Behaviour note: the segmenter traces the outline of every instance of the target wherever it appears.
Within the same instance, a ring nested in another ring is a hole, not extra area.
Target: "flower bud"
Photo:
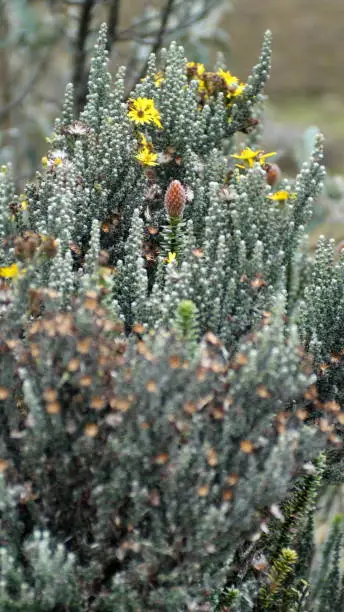
[[[271,186],[275,186],[280,181],[281,177],[281,172],[280,167],[275,163],[271,163],[273,164],[267,163],[269,164],[265,164],[264,168],[266,172],[266,179],[267,183]]]
[[[179,180],[173,180],[169,185],[166,191],[164,201],[165,207],[169,217],[182,217],[184,210],[187,197],[185,189]]]
[[[39,245],[40,241],[39,235],[31,231],[25,231],[23,236],[19,236],[14,240],[15,248],[15,254],[16,258],[22,261],[28,260],[32,259]]]

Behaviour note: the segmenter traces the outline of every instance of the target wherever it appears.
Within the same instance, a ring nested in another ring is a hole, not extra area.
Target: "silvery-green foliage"
[[[54,544],[48,532],[36,530],[30,538],[26,540],[24,552],[27,564],[30,568],[30,572],[25,574],[21,562],[19,561],[24,530],[24,525],[18,509],[26,503],[26,497],[32,493],[27,484],[8,487],[4,486],[4,478],[1,473],[0,477],[1,497],[1,535],[2,541],[0,549],[0,601],[1,609],[10,609],[41,611],[53,609],[57,604],[69,605],[78,604],[76,587],[75,558],[72,553],[67,553],[63,544]]]
[[[99,223],[97,219],[93,219],[92,224],[89,247],[85,257],[84,269],[85,275],[90,276],[96,272],[99,263],[100,241],[100,230]]]
[[[314,259],[307,254],[304,230],[323,182],[322,141],[317,137],[310,159],[296,178],[295,193],[282,202],[273,199],[274,191],[268,184],[266,164],[259,159],[238,169],[229,154],[235,150],[235,133],[242,130],[250,144],[252,122],[270,66],[270,33],[265,36],[261,55],[243,93],[229,104],[223,87],[201,98],[198,80],[190,78],[183,48],[173,43],[157,57],[149,57],[147,75],[124,100],[124,69],[119,70],[113,82],[107,70],[106,31],[102,26],[91,67],[87,103],[79,119],[74,116],[72,87],[67,87],[62,113],[35,181],[27,186],[23,199],[15,195],[10,170],[0,175],[1,286],[0,371],[1,429],[0,458],[1,478],[2,596],[19,609],[24,597],[35,604],[39,591],[44,612],[55,612],[58,606],[78,611],[131,610],[200,610],[220,588],[238,609],[255,609],[262,585],[268,589],[270,568],[282,567],[264,539],[276,522],[284,520],[278,505],[289,499],[297,474],[301,501],[304,497],[302,470],[331,442],[338,444],[336,415],[344,398],[341,367],[343,320],[343,257],[336,258],[332,244],[321,238]],[[128,113],[137,98],[151,98],[162,122],[135,124]],[[173,180],[183,201],[182,212],[170,217],[165,193]],[[142,134],[157,157],[156,166],[146,166],[136,158],[143,143]],[[251,556],[266,552],[268,571],[253,573]],[[286,543],[299,548],[297,528],[293,533],[286,519]],[[14,278],[8,265],[16,263]],[[302,504],[294,512],[306,512]]]
[[[339,352],[342,346],[344,313],[343,312],[343,282],[344,260],[343,255],[338,256],[335,262],[334,240],[326,240],[324,236],[320,236],[310,271],[309,281],[304,289],[304,300],[301,307],[301,327],[303,337],[307,344],[316,346],[318,343],[320,351],[316,350],[316,358],[318,363],[329,361],[332,353]]]
[[[72,255],[70,250],[64,250],[61,244],[58,245],[57,253],[51,265],[49,272],[49,276],[47,286],[58,291],[59,295],[60,304],[65,307],[69,305],[73,294],[75,285],[74,278]]]
[[[56,119],[55,124],[55,132],[60,133],[71,124],[74,119],[74,91],[73,84],[69,83],[66,87],[64,100],[61,112],[61,116]]]
[[[32,566],[33,579],[36,593],[36,599],[39,599],[40,604],[43,609],[48,609],[59,604],[67,605],[71,606],[74,603],[79,603],[77,597],[81,597],[76,592],[75,557],[72,553],[67,553],[64,546],[60,543],[56,545],[52,542],[48,531],[35,530],[31,538],[26,544],[25,549],[28,559]]]
[[[148,286],[147,274],[141,252],[143,236],[143,222],[140,216],[140,210],[136,209],[133,214],[131,226],[125,248],[125,257],[124,264],[120,261],[118,262],[119,284],[119,301],[126,316],[127,325],[131,326],[135,322],[141,322],[145,320]],[[130,309],[130,313],[128,317],[128,305]]]
[[[343,514],[337,514],[332,523],[328,539],[322,547],[322,553],[321,564],[316,570],[314,578],[314,587],[312,595],[314,610],[319,611],[329,612],[333,609],[340,609],[343,607],[344,597],[342,565],[343,545]]]
[[[11,166],[2,166],[0,170],[0,238],[2,242],[5,237],[13,232],[13,223],[11,223],[9,205],[13,199],[15,190],[14,185]],[[0,245],[0,252],[3,257],[1,250],[2,250]]]
[[[262,87],[262,83],[265,83],[269,76],[271,65],[271,42],[272,36],[270,31],[266,31],[259,62],[253,69],[251,74],[248,79],[244,95],[242,97],[241,103],[233,105],[231,126],[231,130],[233,134],[239,129],[246,125],[247,120],[250,116],[250,108],[255,101],[260,102],[262,101],[261,95]]]
[[[313,260],[309,266],[309,276],[304,285],[303,298],[300,302],[297,316],[302,340],[313,357],[314,365],[318,375],[318,383],[319,397],[322,401],[333,400],[341,406],[344,400],[343,362],[342,357],[343,353],[344,315],[343,306],[344,302],[343,285],[344,260],[342,252],[336,254],[333,240],[328,240],[320,236]]]
[[[53,235],[61,241],[63,249],[71,241],[84,242],[89,238],[93,217],[105,221],[115,212],[122,220],[115,232],[114,238],[108,246],[114,257],[123,256],[124,241],[128,235],[134,207],[142,203],[146,178],[133,158],[136,143],[123,100],[123,70],[116,76],[114,90],[110,92],[110,78],[106,70],[107,57],[105,49],[106,33],[103,27],[96,47],[90,77],[88,102],[82,115],[79,130],[73,124],[72,89],[68,85],[61,120],[56,123],[56,133],[51,140],[53,147],[48,156],[48,168],[38,176],[39,188],[28,189],[29,214],[22,214],[27,227],[41,234]],[[166,56],[165,81],[160,89],[151,81],[156,66],[152,57],[147,79],[137,87],[136,94],[152,96],[160,110],[165,128],[157,135],[155,146],[163,150],[168,143],[172,142],[180,154],[190,161],[182,172],[192,187],[197,184],[195,204],[190,208],[197,227],[205,211],[206,202],[202,204],[202,188],[200,179],[220,178],[219,164],[224,164],[224,157],[214,148],[225,134],[226,118],[220,95],[211,108],[206,106],[201,114],[197,108],[195,82],[185,92],[186,77],[183,50],[172,44]],[[201,164],[202,155],[210,152],[211,158],[205,168],[204,177],[192,166]],[[53,269],[49,285],[56,286],[59,282],[58,273]],[[163,167],[161,172],[162,188],[167,184],[168,175]],[[266,62],[266,44],[261,62]],[[262,69],[260,86],[264,83],[264,71]],[[42,266],[42,281],[47,275]],[[201,208],[197,205],[199,190]],[[60,274],[65,275],[66,262]],[[55,159],[60,159],[63,163],[55,164]],[[19,214],[18,225],[23,222]],[[141,295],[145,299],[143,289]]]
[[[112,218],[115,212],[120,218],[120,222],[114,231],[111,242],[104,237],[103,242],[113,253],[114,260],[123,256],[124,241],[127,237],[134,209],[144,203],[146,177],[134,155],[137,145],[137,135],[127,116],[127,106],[123,98],[124,91],[123,70],[120,70],[113,83],[107,71],[106,32],[103,26],[96,46],[89,79],[89,93],[86,106],[78,122],[74,121],[72,106],[72,89],[68,85],[61,119],[55,124],[55,133],[50,140],[52,148],[48,154],[48,167],[38,175],[38,187],[27,193],[29,205],[29,228],[41,233],[49,233],[66,241],[88,241],[93,220],[94,216],[102,222]],[[225,161],[219,149],[222,138],[230,133],[227,113],[222,95],[213,100],[200,113],[197,100],[197,82],[193,80],[187,88],[184,50],[173,43],[165,54],[165,64],[161,67],[166,77],[159,88],[154,83],[155,62],[152,57],[146,79],[136,87],[131,98],[143,96],[152,98],[161,115],[163,129],[148,128],[155,150],[164,154],[168,146],[172,146],[185,161],[178,169],[173,162],[159,165],[157,179],[158,185],[164,190],[175,173],[192,188],[197,187],[192,215],[199,218],[203,214],[197,205],[198,193],[204,181],[219,180],[219,165]],[[262,89],[266,78],[265,69],[254,72],[254,88]],[[265,66],[267,50],[269,46],[267,38],[260,63]],[[196,168],[205,165],[204,176]],[[53,162],[59,157],[62,163],[57,165]]]
[[[34,610],[35,594],[28,584],[24,581],[22,569],[16,565],[15,559],[10,553],[6,547],[0,547],[0,604],[4,610],[13,608],[13,597],[16,597],[19,602],[17,609],[24,610],[24,604],[27,610]]]
[[[225,584],[229,562],[242,538],[259,528],[260,513],[271,504],[281,502],[300,464],[324,445],[324,439],[316,430],[307,428],[290,411],[285,431],[280,435],[272,426],[277,413],[284,414],[292,402],[302,402],[303,393],[313,381],[313,376],[303,370],[296,330],[283,323],[285,296],[281,295],[272,310],[271,319],[256,334],[242,342],[231,358],[223,344],[212,334],[206,335],[200,346],[195,347],[192,318],[197,316],[194,305],[183,302],[177,305],[176,333],[148,333],[143,340],[125,342],[123,336],[116,337],[116,323],[106,320],[92,291],[85,294],[71,313],[47,312],[39,321],[31,321],[27,328],[27,339],[18,340],[3,356],[6,372],[16,358],[27,417],[24,433],[6,452],[9,461],[14,461],[25,484],[35,472],[35,489],[41,497],[36,509],[53,530],[49,537],[61,544],[71,538],[80,557],[88,560],[87,568],[76,568],[76,581],[87,570],[97,582],[104,573],[113,577],[107,587],[109,602],[118,597],[124,609],[136,595],[144,609],[151,610],[162,597],[166,611],[173,610],[175,605],[195,605],[204,601],[204,592],[214,590]],[[39,556],[33,585],[40,584],[50,603],[61,594],[54,582],[45,583],[55,564],[60,587],[66,589],[65,601],[74,593],[74,569],[68,570],[68,580],[62,569],[63,550],[52,547],[33,534],[34,540],[23,536],[28,553]],[[153,569],[160,584],[157,588],[145,588]],[[7,505],[3,515],[8,525],[13,509]],[[18,430],[22,416],[18,413],[11,429]],[[0,381],[15,390],[18,381]],[[100,612],[105,595],[103,590],[96,608]],[[8,397],[3,408],[10,409],[11,401]],[[86,591],[92,593],[92,580]],[[174,269],[173,261],[167,268]]]
[[[290,252],[297,247],[297,237],[304,232],[303,226],[307,224],[312,215],[312,206],[315,200],[320,194],[323,188],[323,181],[325,176],[325,172],[323,164],[323,156],[322,137],[318,135],[310,160],[302,165],[300,172],[296,178],[295,187],[296,196],[289,208],[287,220],[287,228],[285,241],[286,249]]]

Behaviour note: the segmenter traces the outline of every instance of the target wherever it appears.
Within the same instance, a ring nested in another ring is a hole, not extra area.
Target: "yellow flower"
[[[173,253],[169,252],[168,257],[166,259],[166,263],[169,264],[174,263],[172,262],[176,261],[176,254],[174,251]]]
[[[149,145],[148,141],[144,133],[140,132],[138,132],[138,134],[140,138],[142,147],[148,147]]]
[[[266,158],[272,156],[276,154],[275,152],[264,154],[263,150],[254,151],[248,147],[243,149],[240,154],[232,154],[231,157],[241,160],[245,163],[243,164],[236,164],[237,167],[242,168],[253,168],[255,161],[259,161],[261,165],[264,165]]]
[[[4,266],[0,267],[0,277],[5,278],[14,278],[18,277],[20,273],[20,269],[18,265],[19,264],[14,263],[8,266]]]
[[[219,76],[224,80],[227,87],[232,87],[233,85],[237,85],[239,81],[239,79],[231,74],[231,72],[222,70],[223,69],[219,69],[216,74]]]
[[[186,65],[188,74],[199,78],[200,77],[204,74],[205,70],[205,66],[201,63],[197,62],[188,62]]]
[[[158,160],[158,154],[153,152],[152,151],[150,147],[142,147],[141,149],[135,157],[137,160],[143,164],[150,166],[154,166],[158,165],[157,158]]]
[[[206,83],[204,79],[198,79],[198,93],[200,94],[204,94],[205,98],[205,99],[209,98],[207,87]]]
[[[160,87],[162,82],[165,80],[164,75],[162,71],[158,71],[154,76],[154,82],[156,86],[156,87]]]
[[[241,84],[237,84],[235,91],[228,93],[227,97],[229,98],[241,96],[244,91],[246,86],[246,84],[242,82],[239,83]]]
[[[165,79],[164,73],[162,71],[158,71],[158,72],[154,74],[153,79],[154,83],[156,87],[160,87],[161,84]],[[142,78],[141,77],[141,82],[147,82],[149,78],[150,77],[146,76]]]
[[[276,155],[276,152],[270,152],[272,153],[262,154],[264,155],[259,155],[258,158],[261,165],[265,165],[266,161],[265,162],[266,158]]]
[[[159,112],[155,107],[153,99],[138,97],[140,98],[135,99],[131,99],[129,102],[130,106],[129,107],[128,117],[137,124],[150,124],[152,123],[156,125],[160,128],[162,128],[161,120]]]
[[[280,190],[271,195],[268,195],[267,198],[276,201],[280,202],[285,201],[290,198],[291,199],[295,199],[297,195],[286,190]]]
[[[231,157],[235,159],[241,160],[247,165],[237,164],[236,165],[237,167],[244,168],[249,167],[253,167],[254,163],[257,159],[258,154],[263,153],[263,151],[262,150],[254,151],[248,147],[244,149],[243,149],[240,154],[232,154]]]
[[[162,129],[163,127],[161,123],[161,121],[160,114],[158,110],[154,108],[154,113],[152,113],[152,121],[158,128]]]
[[[51,153],[49,159],[47,156],[43,156],[41,159],[42,166],[45,168],[50,168],[54,166],[59,166],[64,162],[62,161],[66,158],[66,154],[62,151],[58,151]]]
[[[27,200],[23,200],[21,203],[21,209],[25,211],[25,209],[26,211],[29,205]]]
[[[141,132],[138,132],[141,142],[141,147],[135,157],[137,160],[146,165],[153,166],[158,165],[158,154],[154,152],[152,143],[148,141],[145,135]]]

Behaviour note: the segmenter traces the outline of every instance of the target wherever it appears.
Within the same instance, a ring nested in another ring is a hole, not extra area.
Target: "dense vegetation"
[[[314,256],[308,253],[306,229],[323,184],[322,139],[319,134],[313,153],[294,181],[283,179],[271,152],[264,152],[259,143],[264,85],[269,74],[271,35],[266,33],[258,63],[244,84],[219,62],[210,72],[201,64],[185,60],[183,49],[175,44],[150,57],[146,75],[126,100],[123,69],[112,79],[107,70],[107,29],[102,26],[91,67],[87,102],[79,117],[74,117],[74,89],[68,85],[63,108],[39,172],[22,194],[16,196],[10,166],[2,167],[0,187],[0,314],[1,490],[0,609],[6,611],[56,612],[63,611],[244,611],[341,610],[344,600],[341,564],[342,518],[337,517],[320,562],[313,563],[314,513],[324,483],[341,481],[342,466],[344,258],[329,240],[320,239]]]

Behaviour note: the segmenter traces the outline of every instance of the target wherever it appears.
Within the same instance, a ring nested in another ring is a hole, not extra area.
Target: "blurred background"
[[[344,205],[343,188],[344,162],[344,86],[341,42],[344,29],[344,2],[340,0],[241,0],[235,2],[234,11],[224,17],[225,28],[230,34],[232,50],[231,65],[235,74],[245,77],[254,61],[265,29],[272,30],[273,37],[271,77],[265,90],[268,95],[268,100],[263,141],[265,149],[280,151],[280,164],[285,172],[294,174],[297,167],[307,158],[317,127],[325,135],[325,159],[328,175],[322,200],[318,202],[310,229],[311,245],[315,245],[318,235],[322,233],[339,241],[344,240]]]
[[[229,69],[242,80],[246,79],[253,64],[257,61],[264,32],[268,27],[273,32],[273,69],[266,91],[268,97],[263,144],[265,150],[279,151],[279,162],[285,175],[293,175],[309,154],[318,127],[326,137],[326,162],[329,173],[322,200],[318,203],[310,230],[312,245],[320,232],[339,241],[344,239],[344,183],[341,177],[344,172],[344,80],[342,76],[342,34],[344,26],[344,0],[204,0],[0,0],[0,163],[12,162],[19,190],[31,178],[48,146],[46,139],[52,132],[54,119],[60,111],[66,84],[71,80],[75,86],[75,104],[77,112],[84,104],[90,55],[100,23],[107,21],[109,28],[108,47],[111,59],[111,72],[124,63],[128,66],[127,91],[143,76],[148,54],[175,39],[183,44],[189,59],[201,61],[211,68],[218,51],[224,54]]]

